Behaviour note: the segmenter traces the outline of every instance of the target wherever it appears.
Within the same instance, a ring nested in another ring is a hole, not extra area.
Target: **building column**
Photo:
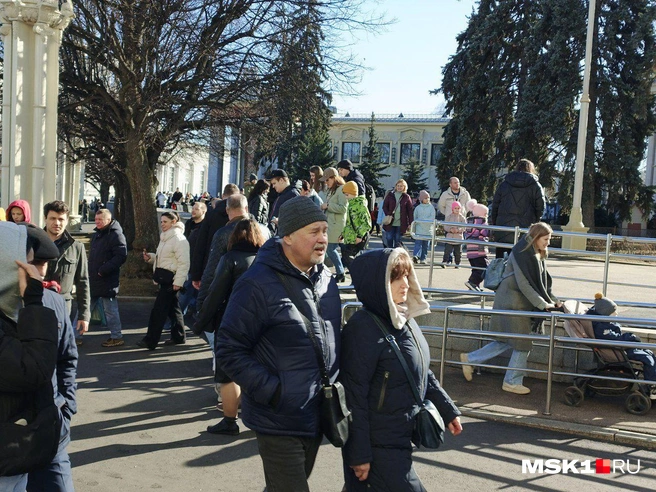
[[[33,222],[43,226],[42,208],[45,203],[56,198],[57,98],[58,93],[59,51],[63,31],[68,25],[73,16],[73,9],[70,0],[66,0],[59,10],[57,0],[0,0],[0,32],[4,46],[4,59],[2,119],[4,129],[2,137],[1,192],[0,205],[5,207],[12,201],[19,198],[27,200],[33,211]]]

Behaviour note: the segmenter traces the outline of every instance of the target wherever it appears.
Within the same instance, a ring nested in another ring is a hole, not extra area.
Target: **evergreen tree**
[[[390,175],[384,172],[388,167],[388,163],[381,161],[381,153],[377,145],[378,139],[375,129],[375,115],[372,111],[368,136],[368,140],[363,150],[361,163],[358,167],[364,178],[366,183],[371,185],[379,197],[385,193],[385,189],[381,182],[381,178],[387,177]]]
[[[427,189],[427,180],[424,176],[424,166],[421,165],[419,161],[413,159],[403,166],[405,171],[403,178],[408,184],[408,194],[417,194],[419,191]]]
[[[292,173],[300,179],[308,179],[309,175],[309,169],[313,166],[317,165],[323,169],[330,166],[333,162],[331,143],[327,129],[322,125],[317,126],[310,124],[303,134],[303,138],[299,141],[298,145],[297,156],[293,164],[293,168]]]

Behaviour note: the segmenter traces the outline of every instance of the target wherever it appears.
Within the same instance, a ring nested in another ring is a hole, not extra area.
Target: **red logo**
[[[609,459],[596,459],[596,473],[599,474],[610,474],[611,469],[610,471],[611,460]]]

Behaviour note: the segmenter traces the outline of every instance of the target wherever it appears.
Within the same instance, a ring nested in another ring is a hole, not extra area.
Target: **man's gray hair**
[[[98,209],[95,215],[101,215],[105,218],[111,219],[112,218],[112,214],[111,211],[105,208],[103,209]]]
[[[226,210],[248,210],[248,202],[245,196],[241,194],[232,195],[227,198],[226,206]]]

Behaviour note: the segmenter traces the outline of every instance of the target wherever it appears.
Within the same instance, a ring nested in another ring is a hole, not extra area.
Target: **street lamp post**
[[[586,232],[590,229],[585,227],[582,220],[582,209],[581,204],[582,198],[583,175],[585,160],[587,132],[590,99],[589,92],[593,42],[594,38],[594,25],[596,0],[589,0],[589,7],[584,70],[583,90],[580,105],[580,112],[575,170],[575,177],[572,208],[569,221],[563,230],[569,232]],[[586,250],[586,239],[582,237],[564,236],[563,241],[563,249]]]

